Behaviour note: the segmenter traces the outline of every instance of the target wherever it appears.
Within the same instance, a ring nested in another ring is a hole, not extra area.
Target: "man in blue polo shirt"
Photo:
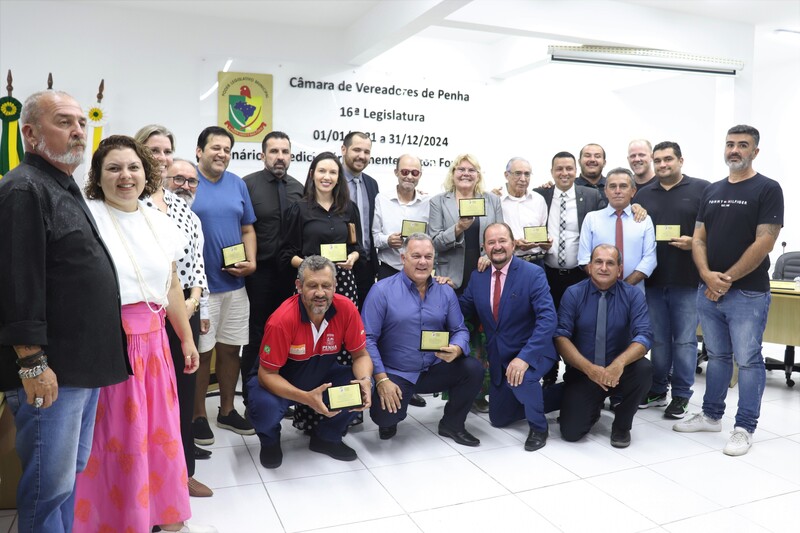
[[[373,362],[376,391],[380,401],[375,400],[369,415],[379,427],[379,437],[384,441],[396,435],[398,421],[405,419],[408,403],[415,392],[428,393],[449,390],[449,399],[438,427],[439,434],[448,437],[465,446],[478,446],[481,442],[467,431],[464,424],[472,403],[482,384],[484,372],[481,361],[469,356],[469,337],[455,292],[449,285],[437,283],[431,276],[434,263],[434,249],[431,237],[423,233],[414,233],[408,237],[400,253],[403,270],[373,286],[363,307],[363,315],[367,337],[367,348]],[[422,332],[447,332],[450,336],[445,344],[423,351],[421,342]]]
[[[266,325],[260,351],[260,362],[257,375],[252,374],[247,383],[249,393],[248,407],[251,420],[261,441],[260,462],[266,468],[278,468],[282,463],[282,452],[280,444],[281,420],[292,402],[306,405],[326,417],[313,429],[309,449],[342,461],[351,461],[357,458],[356,452],[341,441],[344,432],[357,413],[370,407],[372,362],[367,352],[364,327],[356,307],[348,298],[335,293],[335,265],[329,260],[319,256],[309,256],[300,264],[296,286],[300,293],[288,299],[272,314]],[[327,390],[333,386],[341,386],[357,382],[361,388],[363,407],[347,410],[330,410],[326,404]],[[352,354],[353,366],[338,365],[337,356],[345,348]]]

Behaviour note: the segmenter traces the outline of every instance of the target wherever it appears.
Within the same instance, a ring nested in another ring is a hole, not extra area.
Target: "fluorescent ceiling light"
[[[547,51],[551,62],[571,63],[666,70],[721,75],[735,76],[745,66],[742,61],[672,51],[634,48],[592,46],[549,46]]]

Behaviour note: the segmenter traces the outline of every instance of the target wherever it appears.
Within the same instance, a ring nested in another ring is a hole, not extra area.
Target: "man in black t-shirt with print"
[[[723,452],[734,456],[746,454],[752,444],[752,435],[757,425],[766,376],[761,344],[770,302],[769,269],[769,253],[773,248],[783,223],[784,205],[780,184],[752,170],[752,162],[758,154],[759,132],[751,126],[739,125],[728,130],[724,154],[730,173],[728,178],[710,185],[702,197],[693,239],[693,257],[701,278],[697,299],[698,311],[709,358],[702,412],[674,425],[673,429],[680,432],[721,431],[721,419],[725,409],[725,399],[735,360],[739,368],[739,398],[734,430]]]

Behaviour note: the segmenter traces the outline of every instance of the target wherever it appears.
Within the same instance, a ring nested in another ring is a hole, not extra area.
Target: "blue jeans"
[[[91,449],[99,389],[91,389],[71,387],[59,387],[57,401],[47,409],[35,408],[27,403],[27,397],[23,387],[6,393],[10,408],[15,417],[16,434],[16,449],[22,464],[22,476],[17,489],[18,531],[22,533],[44,532],[55,533],[72,531],[74,515],[74,493],[76,474],[85,468]]]
[[[691,399],[697,363],[697,338],[696,333],[698,321],[696,288],[675,286],[646,287],[646,297],[654,339],[651,351],[651,361],[653,365],[653,383],[651,392],[659,394],[666,393],[668,389],[668,375],[672,369],[672,397]]]
[[[738,381],[739,399],[735,425],[751,432],[755,431],[760,413],[760,406],[766,380],[766,374],[762,350],[762,338],[766,324],[771,296],[769,292],[757,292],[734,289],[720,298],[718,302],[712,302],[704,296],[705,284],[700,284],[697,295],[697,306],[709,359],[707,368],[706,389],[703,401],[703,413],[711,419],[719,420],[725,412],[725,399],[733,371],[734,359],[739,367]]]

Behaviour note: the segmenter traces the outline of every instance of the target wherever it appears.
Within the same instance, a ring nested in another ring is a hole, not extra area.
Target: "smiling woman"
[[[212,528],[186,528],[184,522],[190,515],[184,458],[176,451],[181,449],[179,409],[165,325],[166,316],[181,340],[183,372],[192,374],[197,368],[199,358],[187,317],[181,286],[176,274],[175,261],[184,255],[187,239],[167,215],[141,205],[140,198],[153,193],[162,178],[160,166],[145,147],[130,137],[113,135],[101,142],[93,157],[85,190],[94,219],[116,267],[122,310],[122,321],[128,342],[128,356],[133,375],[127,381],[101,390],[91,452],[86,469],[78,478],[76,487],[74,532],[117,530],[148,531],[156,524],[166,531],[217,531]]]

